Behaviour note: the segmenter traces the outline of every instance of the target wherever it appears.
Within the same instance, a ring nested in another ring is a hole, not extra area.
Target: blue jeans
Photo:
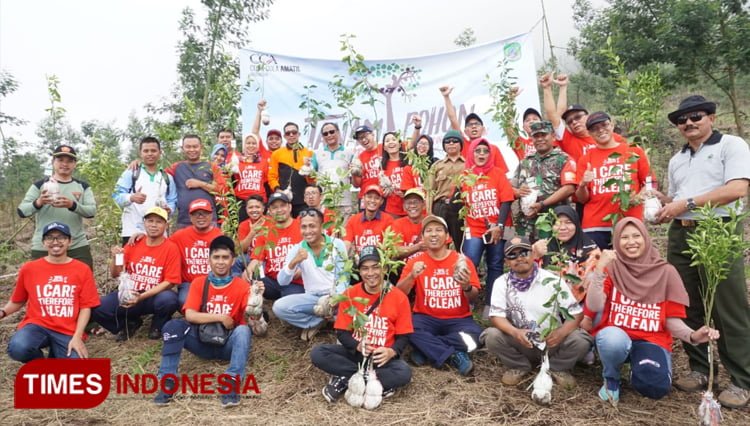
[[[462,252],[470,259],[477,269],[480,263],[482,254],[485,254],[485,258],[487,267],[487,274],[485,288],[485,305],[490,306],[493,285],[496,279],[502,275],[503,271],[504,252],[505,240],[501,240],[495,244],[484,244],[482,237],[473,237],[463,241]]]
[[[11,359],[25,363],[38,358],[43,358],[44,354],[41,349],[49,346],[49,358],[79,358],[79,356],[73,349],[70,356],[67,355],[68,345],[72,336],[62,334],[40,326],[35,324],[27,324],[15,333],[11,338],[9,342],[7,352]]]
[[[315,305],[322,294],[317,294],[303,293],[301,294],[292,294],[281,298],[275,301],[272,308],[275,315],[280,319],[296,327],[304,329],[316,326],[323,321],[323,318],[316,316],[313,311]],[[293,283],[288,286],[293,286]]]
[[[182,310],[185,302],[188,296],[191,282],[183,282],[177,286],[178,300],[178,306],[179,304],[178,310]]]
[[[423,353],[437,368],[441,367],[450,356],[456,351],[471,352],[479,346],[479,336],[483,331],[470,316],[462,318],[448,319],[441,319],[415,312],[412,316],[414,332],[408,336],[412,346]]]
[[[184,348],[199,357],[205,359],[212,359],[229,360],[229,365],[226,371],[228,375],[240,375],[244,379],[246,366],[252,342],[251,331],[247,325],[238,325],[233,329],[225,345],[220,347],[210,345],[200,342],[198,335],[198,326],[190,323],[183,319],[175,319],[167,322],[162,329],[164,345],[162,351],[162,359],[158,374],[160,378],[168,374],[177,374],[181,353]]]
[[[655,399],[667,394],[670,390],[672,365],[670,352],[658,345],[644,340],[633,340],[621,328],[614,326],[608,326],[598,332],[595,337],[596,347],[603,365],[603,370],[602,374],[605,379],[620,381],[622,364],[633,359],[642,359],[641,354],[648,352],[662,352],[662,356],[666,359],[666,365],[660,368],[652,369],[645,380],[636,380],[631,376],[631,384],[646,382],[650,389],[645,390],[636,385],[632,386],[640,393]],[[635,376],[640,368],[634,365],[630,367]],[[656,385],[660,389],[653,389]]]

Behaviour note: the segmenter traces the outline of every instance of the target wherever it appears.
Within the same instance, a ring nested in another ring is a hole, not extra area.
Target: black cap
[[[471,120],[473,119],[479,121],[483,126],[483,122],[482,120],[478,114],[471,112],[473,113],[468,114],[465,119],[465,125]]]
[[[376,246],[365,246],[360,250],[359,256],[358,267],[362,265],[366,261],[373,260],[379,263],[381,259],[379,252]]]
[[[596,111],[598,112],[591,113],[588,117],[586,123],[586,128],[591,129],[594,125],[611,120],[610,116],[606,113],[602,111]]]
[[[691,95],[681,101],[677,110],[668,114],[669,121],[676,125],[677,123],[677,118],[689,112],[699,111],[703,111],[709,114],[715,114],[716,110],[716,103],[706,100],[702,95]]]
[[[562,120],[565,121],[567,116],[572,113],[576,112],[581,111],[587,114],[588,114],[588,110],[586,108],[579,104],[575,104],[568,106],[568,107],[565,112],[561,115]]]
[[[367,132],[371,133],[374,131],[369,126],[365,125],[360,125],[362,126],[358,126],[354,131],[354,135],[355,139],[357,137],[359,133]]]
[[[212,252],[217,249],[224,248],[228,248],[233,254],[235,251],[235,244],[233,239],[229,237],[224,235],[220,235],[213,239],[210,244],[209,248],[209,252]]]
[[[542,117],[538,110],[535,109],[530,107],[525,110],[522,117],[522,120],[525,121],[525,120],[528,115],[533,114],[540,118],[541,119]]]
[[[286,203],[291,203],[291,200],[289,200],[288,196],[282,192],[275,192],[269,197],[267,205],[269,206],[274,202],[280,200],[285,202]]]
[[[67,156],[73,158],[71,159],[77,160],[77,155],[76,151],[72,146],[66,145],[60,145],[55,148],[52,154],[53,157],[58,158],[56,157]]]

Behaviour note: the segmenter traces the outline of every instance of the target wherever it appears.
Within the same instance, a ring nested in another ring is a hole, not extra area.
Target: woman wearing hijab
[[[493,283],[503,273],[504,247],[503,232],[514,196],[512,188],[504,173],[493,165],[493,153],[487,140],[482,138],[471,141],[461,190],[467,211],[465,218],[463,252],[475,266],[479,265],[482,255],[485,254],[487,269],[485,292],[485,305],[484,313],[488,314]]]
[[[224,178],[220,185],[217,180],[217,186],[215,190],[216,194],[214,196],[217,209],[218,224],[222,224],[227,215],[227,200],[226,195],[228,192],[227,182],[229,182],[230,173],[226,166],[227,149],[223,144],[217,143],[212,147],[210,159],[214,176],[221,174]]]
[[[598,392],[598,397],[615,405],[619,401],[621,365],[629,360],[631,365],[631,385],[638,393],[653,399],[660,399],[671,390],[671,348],[673,336],[694,345],[717,339],[719,335],[717,330],[704,326],[694,331],[682,321],[689,300],[680,277],[675,268],[664,260],[653,246],[644,224],[636,218],[623,218],[616,225],[612,241],[614,250],[604,250],[592,274],[588,277],[590,284],[586,300],[587,307],[593,312],[602,312],[602,321],[592,330],[603,367],[604,384]]]
[[[422,158],[426,159],[426,169],[421,173],[413,167],[418,163],[415,161],[410,161],[409,175],[405,176],[405,180],[413,182],[416,187],[423,188],[429,169],[436,160],[434,156],[433,140],[430,136],[425,134],[426,135],[420,135],[417,140],[410,149],[413,153]]]
[[[241,159],[237,165],[237,169],[233,170],[234,194],[237,199],[241,201],[241,205],[237,209],[240,222],[247,219],[246,204],[250,196],[255,195],[262,196],[265,203],[267,193],[266,188],[268,180],[269,159],[265,149],[261,149],[262,145],[260,137],[255,134],[248,134],[245,138],[243,144],[243,154]]]
[[[579,303],[585,298],[586,290],[583,279],[594,267],[601,252],[595,242],[583,232],[578,214],[572,206],[562,205],[554,209],[556,220],[553,226],[554,238],[548,239],[541,239],[534,243],[533,250],[535,258],[542,258],[542,267],[547,268],[550,264],[554,265],[562,260],[567,263],[563,265],[555,265],[561,267],[561,273],[577,275],[582,281],[576,283],[569,283],[574,297]]]

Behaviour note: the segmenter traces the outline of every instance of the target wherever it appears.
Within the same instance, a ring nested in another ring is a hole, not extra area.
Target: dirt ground
[[[272,318],[268,336],[254,339],[247,373],[255,375],[261,395],[244,398],[240,407],[222,410],[217,397],[180,396],[171,405],[162,408],[154,406],[148,396],[115,395],[114,381],[110,397],[101,405],[91,410],[17,410],[13,408],[13,380],[21,364],[11,360],[3,353],[0,358],[0,424],[234,424],[238,423],[299,425],[306,424],[421,424],[440,425],[481,424],[548,425],[649,425],[658,424],[673,425],[696,424],[700,395],[674,391],[662,400],[654,401],[637,395],[625,381],[619,407],[615,409],[599,400],[595,395],[601,384],[601,369],[599,364],[592,367],[578,366],[574,373],[579,385],[570,391],[554,386],[552,406],[544,407],[534,404],[527,389],[533,377],[518,387],[503,387],[498,380],[505,368],[483,349],[474,354],[475,369],[470,377],[461,377],[452,369],[437,370],[430,367],[415,368],[412,382],[374,412],[352,408],[343,401],[329,405],[320,393],[328,377],[311,365],[309,356],[313,344],[335,342],[332,331],[322,331],[312,344],[301,341],[296,330]],[[87,345],[91,356],[111,358],[113,376],[124,373],[157,373],[161,344],[147,339],[145,327],[130,341],[119,345],[111,335],[92,336]],[[180,372],[189,374],[222,373],[227,363],[201,360],[186,352],[182,359]],[[739,410],[723,409],[725,425],[750,425],[750,407]],[[22,313],[0,323],[0,347],[4,351]],[[674,351],[674,376],[686,373],[686,358],[679,344]],[[0,301],[8,300],[15,278],[0,279]],[[113,285],[103,280],[106,260],[96,259],[96,275],[100,286]],[[728,378],[722,369],[720,376],[721,387],[728,385]],[[13,265],[5,265],[8,271],[15,269]]]

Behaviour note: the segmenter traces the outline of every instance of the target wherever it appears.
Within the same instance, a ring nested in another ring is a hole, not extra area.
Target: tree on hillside
[[[468,47],[476,43],[476,37],[474,31],[471,27],[467,27],[460,33],[454,41],[454,44],[460,47]]]
[[[571,51],[586,69],[600,75],[607,75],[609,68],[606,59],[600,52],[610,38],[615,51],[631,72],[647,64],[661,63],[674,65],[675,73],[663,79],[675,85],[693,83],[703,76],[722,91],[728,97],[738,135],[744,135],[744,114],[740,108],[740,101],[747,96],[738,86],[738,77],[750,71],[750,15],[746,0],[707,0],[699,2],[675,0],[609,0],[609,7],[599,10],[593,9],[589,0],[576,0],[574,7],[574,19],[581,36],[571,42]]]
[[[46,154],[52,152],[57,145],[66,144],[78,149],[82,147],[84,140],[82,136],[68,121],[65,116],[66,112],[65,108],[61,106],[62,102],[61,94],[59,89],[60,79],[55,75],[47,75],[47,89],[50,103],[49,107],[45,109],[48,115],[39,123],[35,133],[40,139],[39,143],[42,152]]]
[[[238,129],[240,113],[239,106],[240,99],[239,66],[234,50],[247,44],[249,24],[265,19],[267,15],[267,8],[272,4],[272,0],[201,0],[207,12],[203,23],[197,22],[194,11],[189,8],[184,8],[180,22],[183,38],[178,47],[179,58],[178,67],[179,80],[173,92],[173,99],[161,107],[151,108],[152,112],[172,114],[171,124],[184,131],[193,131],[205,136],[223,127]]]

